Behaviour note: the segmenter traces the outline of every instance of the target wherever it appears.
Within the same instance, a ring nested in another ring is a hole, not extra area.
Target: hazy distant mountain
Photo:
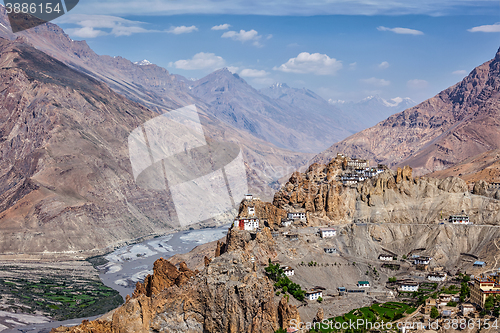
[[[299,89],[290,87],[285,83],[276,83],[269,87],[259,90],[263,94],[276,100],[285,102],[309,114],[319,114],[331,119],[331,125],[338,127],[343,127],[352,132],[354,132],[364,129],[354,118],[344,112],[339,108],[333,105],[309,89],[303,88]]]
[[[372,126],[394,114],[416,105],[414,101],[409,98],[402,98],[398,97],[388,100],[383,99],[379,96],[369,96],[360,101],[354,102],[351,101],[347,102],[340,100],[335,101],[330,99],[328,102],[348,114],[359,120],[363,125],[363,129]]]
[[[208,112],[217,118],[235,127],[246,131],[279,147],[302,152],[315,152],[320,151],[332,143],[339,141],[358,130],[353,121],[313,93],[305,90],[295,90],[284,86],[272,88],[260,92],[249,85],[242,78],[226,69],[220,69],[195,82],[189,87],[191,93],[209,105]],[[286,97],[282,89],[293,92]],[[278,98],[272,98],[275,94]]]
[[[446,169],[469,158],[491,151],[500,149],[500,49],[493,59],[477,67],[460,82],[416,106],[394,115],[372,127],[354,135],[333,146],[318,156],[313,161],[327,161],[338,152],[344,152],[350,155],[369,159],[389,165],[411,165],[419,174]],[[484,168],[497,158],[495,153],[489,156],[490,163],[484,163]],[[477,173],[477,169],[469,165],[466,168]],[[458,167],[453,170],[460,172]],[[482,159],[476,159],[477,163]]]

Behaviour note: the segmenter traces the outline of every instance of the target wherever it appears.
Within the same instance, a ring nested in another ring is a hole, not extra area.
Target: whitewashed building
[[[245,196],[245,200],[253,200],[253,195],[251,194],[246,194]]]
[[[332,228],[320,228],[319,230],[321,238],[327,238],[332,237],[336,235],[336,229]]]
[[[460,224],[465,225],[472,224],[470,221],[469,217],[466,215],[451,215],[449,218],[449,222],[453,224]]]
[[[256,207],[251,206],[247,207],[248,209],[248,216],[250,217],[254,217],[255,215],[255,208]]]
[[[280,268],[283,269],[284,274],[289,277],[294,275],[294,269],[289,266],[284,266]]]
[[[431,273],[427,275],[427,279],[431,281],[437,282],[441,282],[446,280],[447,273],[438,273],[434,272],[436,273]]]
[[[367,281],[358,281],[357,286],[360,288],[368,288],[370,287],[370,283]]]
[[[419,287],[419,284],[415,282],[402,282],[399,286],[399,290],[402,291],[414,292],[418,291]]]
[[[393,261],[393,255],[385,254],[380,254],[378,258],[379,260],[384,261]]]
[[[293,219],[291,220],[297,219],[305,221],[306,219],[306,213],[304,212],[289,212],[287,215],[288,219]]]
[[[239,230],[246,230],[251,231],[259,229],[260,225],[260,220],[257,218],[238,218],[240,219],[235,219],[233,223],[233,226],[239,228]]]
[[[284,227],[288,227],[292,225],[293,220],[291,219],[283,219],[281,222],[281,226]]]
[[[322,291],[320,290],[311,290],[306,292],[306,298],[311,301],[316,300],[320,297],[322,297]]]
[[[417,265],[428,265],[432,259],[432,258],[425,256],[419,256],[421,257],[416,257],[414,260],[414,264]]]

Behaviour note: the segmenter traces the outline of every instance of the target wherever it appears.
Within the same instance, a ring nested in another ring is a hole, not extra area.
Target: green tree
[[[323,299],[320,295],[320,298],[319,296],[317,300],[320,304],[323,300]]]
[[[439,312],[437,308],[434,306],[431,308],[430,317],[434,319],[438,317],[439,316]]]
[[[490,295],[491,296],[488,296],[485,302],[484,307],[486,310],[491,311],[493,309],[495,302],[495,301],[494,297]]]
[[[395,277],[390,277],[388,280],[388,282],[393,283],[397,281],[397,278]]]

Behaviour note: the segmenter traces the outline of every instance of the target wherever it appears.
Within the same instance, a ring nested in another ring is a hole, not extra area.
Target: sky
[[[135,62],[145,59],[174,73],[197,80],[213,71],[225,67],[244,78],[249,84],[259,89],[280,81],[296,88],[309,88],[327,100],[356,101],[375,94],[388,100],[397,97],[410,97],[417,103],[431,97],[462,79],[475,67],[493,58],[500,45],[500,1],[448,0],[421,1],[393,0],[312,0],[308,1],[286,0],[145,0],[141,1],[117,0],[80,0],[79,4],[68,14],[54,21],[74,40],[85,40],[96,53],[123,57]]]

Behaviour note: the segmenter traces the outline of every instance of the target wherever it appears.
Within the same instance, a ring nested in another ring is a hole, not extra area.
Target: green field
[[[29,276],[29,280],[22,278],[18,279],[10,278],[6,278],[0,279],[0,297],[4,297],[10,301],[6,304],[14,311],[16,311],[16,304],[21,304],[18,310],[27,311],[32,313],[41,312],[57,320],[64,320],[68,319],[92,316],[105,313],[117,307],[123,303],[123,299],[118,292],[103,285],[100,280],[80,277],[70,276],[65,271],[59,270],[54,271],[49,277],[36,277],[37,272],[26,269],[26,276]],[[1,269],[8,269],[5,266]]]
[[[381,304],[373,304],[372,306],[355,309],[341,316],[328,319],[334,322],[342,323],[351,321],[355,322],[359,319],[373,323],[382,321],[387,322],[396,320],[404,317],[405,315],[413,313],[416,309],[406,304],[398,302],[389,302]],[[311,332],[336,332],[339,330],[331,329],[318,328],[317,330],[311,330]]]

